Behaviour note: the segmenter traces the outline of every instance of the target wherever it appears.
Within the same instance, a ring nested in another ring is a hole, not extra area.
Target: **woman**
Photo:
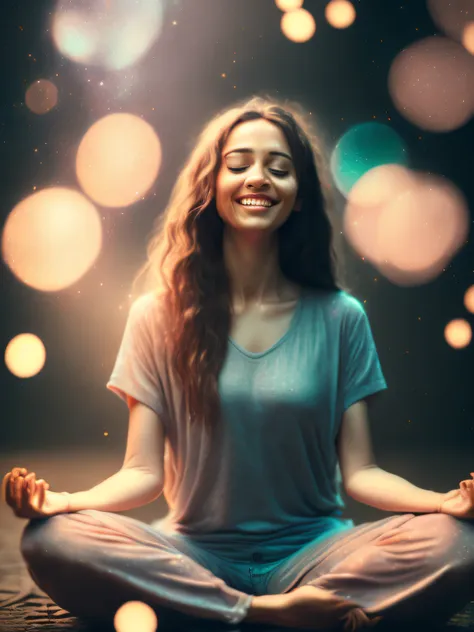
[[[172,193],[171,199],[148,249],[148,260],[137,279],[147,272],[150,288],[131,307],[120,350],[107,387],[128,403],[130,414],[127,447],[123,468],[89,492],[53,494],[46,483],[17,468],[5,477],[7,500],[19,517],[31,518],[22,537],[22,552],[34,581],[61,606],[81,618],[110,619],[125,601],[141,600],[153,607],[162,619],[200,618],[236,624],[243,621],[313,629],[336,627],[350,629],[430,616],[436,621],[447,620],[474,596],[474,495],[472,481],[462,481],[459,488],[444,495],[419,488],[375,466],[368,429],[366,400],[386,387],[365,310],[338,282],[330,218],[330,191],[318,143],[306,118],[296,107],[259,96],[217,115],[205,128]],[[352,498],[400,514],[357,526],[342,515],[341,482]],[[115,513],[151,502],[164,491],[170,510],[166,517],[149,525]]]

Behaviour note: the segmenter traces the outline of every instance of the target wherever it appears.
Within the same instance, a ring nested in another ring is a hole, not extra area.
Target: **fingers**
[[[14,509],[21,510],[30,505],[32,499],[37,491],[38,483],[35,479],[36,475],[34,472],[27,473],[27,468],[15,467],[3,477],[2,486],[3,497],[6,503]]]
[[[464,498],[469,498],[473,493],[474,495],[474,481],[472,480],[466,480],[460,482],[460,487],[461,493]]]
[[[44,479],[40,479],[39,481],[38,479],[39,492],[38,507],[40,508],[43,506],[45,498],[45,489],[46,483]]]
[[[36,492],[39,481],[35,481],[35,473],[33,472],[25,476],[22,491],[22,498],[21,502],[23,506],[27,506],[30,503]]]
[[[18,498],[21,498],[23,475],[26,475],[27,471],[25,468],[15,467],[4,477],[4,486],[5,500],[9,505],[13,507],[17,504]]]

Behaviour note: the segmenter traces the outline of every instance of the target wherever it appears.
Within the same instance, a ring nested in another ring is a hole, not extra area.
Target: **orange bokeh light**
[[[325,16],[328,23],[335,28],[342,29],[349,27],[355,21],[356,13],[354,6],[349,0],[332,0],[326,5],[325,12]]]
[[[289,11],[293,11],[302,8],[304,0],[275,0],[276,7],[285,12]]]
[[[158,174],[161,164],[161,144],[152,126],[137,116],[124,113],[116,113],[105,117],[96,122],[85,134],[78,149],[76,161],[76,171],[78,180],[85,193],[98,204],[107,207],[126,207],[136,202],[146,194],[153,184]]]
[[[155,632],[158,626],[158,619],[153,609],[145,603],[138,601],[130,601],[122,605],[117,611],[114,617],[114,627],[117,632]]]
[[[55,85],[50,80],[39,79],[30,85],[25,94],[25,104],[30,110],[36,114],[44,114],[48,112],[57,105],[58,97],[58,91]]]
[[[381,236],[381,246],[388,262],[405,271],[416,273],[433,267],[441,269],[461,246],[466,238],[468,230],[468,215],[467,206],[459,191],[452,185],[439,178],[418,176],[415,185],[392,201],[386,206],[379,225]]]
[[[424,283],[436,277],[465,242],[469,227],[469,215],[466,200],[460,191],[448,180],[428,174],[417,173],[399,165],[384,165],[370,170],[359,179],[349,193],[343,223],[344,233],[354,250],[372,263],[389,280],[399,285],[414,285]]]
[[[102,227],[101,220],[93,204],[77,191],[65,188],[49,188],[29,196],[16,205],[7,218],[2,235],[2,255],[5,262],[20,281],[40,291],[56,291],[68,287],[84,275],[94,263],[100,252],[102,244]]]
[[[283,34],[290,40],[296,43],[302,43],[308,41],[314,34],[316,30],[316,23],[311,13],[304,9],[299,9],[294,11],[288,12],[283,15],[281,21],[281,29]]]
[[[29,378],[39,373],[45,364],[46,354],[45,348],[42,342],[36,335],[29,333],[24,333],[16,336],[9,342],[6,348],[4,358],[5,364],[11,373],[17,377],[22,378]]]
[[[349,242],[356,251],[376,265],[381,264],[385,256],[380,239],[379,223],[384,210],[391,200],[402,194],[413,186],[413,176],[409,170],[399,165],[381,165],[366,172],[356,183],[348,193],[348,199],[344,216],[344,232]]]
[[[472,285],[466,291],[464,297],[464,305],[466,309],[470,312],[474,314],[474,285]]]
[[[447,343],[452,347],[456,349],[460,349],[469,345],[472,339],[472,329],[468,322],[463,319],[454,319],[446,325],[444,333]]]
[[[462,38],[462,43],[466,50],[472,55],[474,55],[474,21],[469,23],[465,27],[463,31]]]

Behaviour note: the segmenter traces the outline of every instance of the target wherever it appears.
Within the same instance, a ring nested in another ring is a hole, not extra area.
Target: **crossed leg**
[[[474,523],[460,520],[441,514],[418,515],[406,514],[387,520],[360,528],[361,537],[351,533],[340,536],[331,550],[320,556],[320,547],[316,547],[313,566],[311,562],[311,548],[306,552],[305,573],[285,595],[284,614],[280,616],[280,624],[311,629],[322,629],[333,626],[348,630],[370,627],[381,622],[446,622],[474,597]],[[286,589],[276,576],[272,584],[272,592]]]

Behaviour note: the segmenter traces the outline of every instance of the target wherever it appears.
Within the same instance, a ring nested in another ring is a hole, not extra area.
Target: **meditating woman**
[[[231,624],[253,622],[319,630],[333,627],[350,630],[405,620],[447,620],[474,596],[474,480],[465,480],[447,494],[421,489],[375,465],[369,432],[368,401],[386,387],[366,311],[339,281],[331,220],[331,189],[317,135],[303,110],[294,104],[258,96],[220,113],[206,126],[180,176],[148,248],[148,257],[136,280],[146,275],[148,287],[132,305],[108,388],[129,404],[129,429],[124,464],[117,473],[86,492],[51,492],[49,484],[24,468],[15,468],[4,477],[5,498],[18,517],[28,518],[20,548],[33,580],[59,605],[80,618],[112,621],[115,611],[127,601],[140,600],[152,607],[163,621],[215,620]],[[391,513],[381,520],[357,525],[343,514],[342,486],[351,498]],[[118,513],[152,502],[163,492],[170,511],[151,525]]]

